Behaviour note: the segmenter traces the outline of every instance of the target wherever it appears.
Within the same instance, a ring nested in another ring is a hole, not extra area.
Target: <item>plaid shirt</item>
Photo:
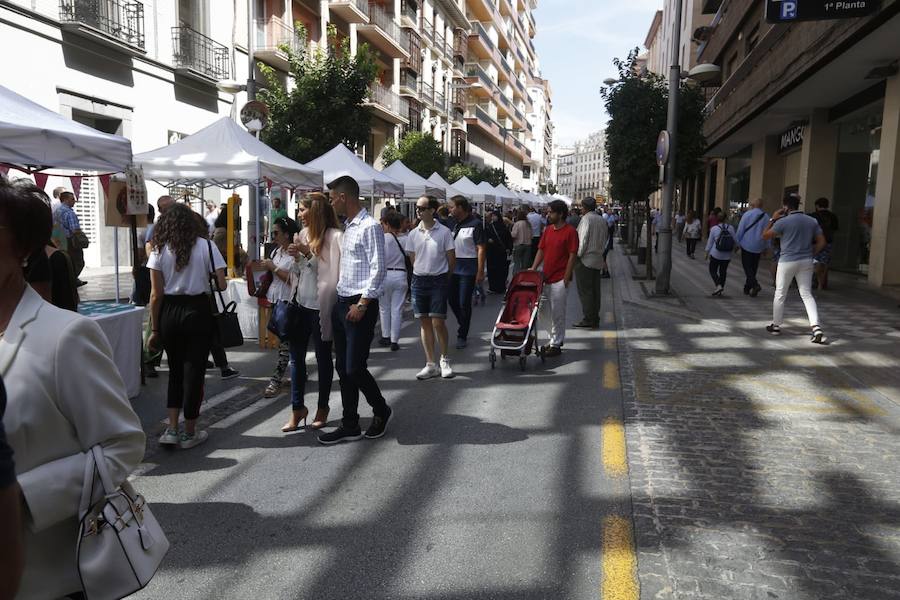
[[[381,295],[386,272],[385,263],[385,246],[383,229],[363,208],[353,219],[347,222],[341,242],[340,274],[336,292],[339,296],[348,297],[359,295],[365,298],[376,299]]]
[[[80,224],[77,215],[73,209],[64,203],[60,203],[58,207],[55,209],[56,215],[65,232],[66,238],[71,238],[75,231],[80,229]]]

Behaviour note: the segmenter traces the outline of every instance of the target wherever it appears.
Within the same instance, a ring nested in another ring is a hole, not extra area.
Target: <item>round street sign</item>
[[[657,140],[656,149],[656,158],[658,166],[665,166],[668,160],[670,148],[670,136],[668,131],[665,130],[660,132]]]
[[[266,105],[262,101],[254,100],[245,104],[241,110],[240,115],[241,121],[248,130],[252,132],[256,132],[262,130],[267,125],[269,111]]]

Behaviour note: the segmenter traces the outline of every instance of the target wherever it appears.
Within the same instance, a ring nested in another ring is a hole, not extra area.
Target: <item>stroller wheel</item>
[[[527,357],[524,355],[522,355],[519,360],[519,365],[521,370],[524,371],[526,370],[526,365]]]
[[[495,368],[496,360],[496,352],[492,349],[489,354],[489,358],[491,366],[491,370]]]

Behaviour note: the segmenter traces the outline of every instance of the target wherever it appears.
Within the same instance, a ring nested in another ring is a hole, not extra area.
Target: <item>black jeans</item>
[[[685,238],[686,244],[686,252],[688,256],[693,256],[698,242],[699,242],[699,238]]]
[[[731,260],[720,260],[710,256],[709,261],[709,271],[715,285],[723,287],[725,286],[727,271],[730,261]]]
[[[210,354],[212,355],[213,361],[216,367],[223,370],[228,367],[228,359],[217,327],[214,327],[210,339]]]
[[[159,326],[163,347],[166,352],[170,371],[168,385],[167,408],[183,408],[185,419],[192,420],[198,418],[204,394],[204,381],[206,369],[206,360],[210,350],[210,340],[214,326],[209,298],[205,294],[196,296],[165,296],[160,312],[160,322]]]
[[[452,311],[456,318],[458,323],[458,337],[464,339],[468,337],[470,325],[472,309],[472,296],[475,284],[476,275],[465,275],[453,274],[450,279],[450,283],[448,293],[448,302]]]
[[[351,305],[360,300],[358,296],[350,298],[339,297],[331,316],[334,336],[335,366],[340,379],[343,410],[342,427],[354,430],[359,427],[358,403],[360,391],[365,396],[375,415],[382,417],[387,416],[387,406],[376,381],[367,368],[367,361],[378,315],[378,300],[371,300],[368,304],[367,309],[360,320],[356,322],[349,321],[346,317]]]
[[[757,278],[757,274],[761,256],[759,253],[753,253],[741,250],[741,259],[744,272],[746,277],[744,287],[744,292],[747,293],[752,289],[760,287]]]
[[[298,326],[289,340],[291,363],[291,401],[293,410],[301,410],[304,406],[303,398],[308,377],[306,362],[306,356],[310,338],[313,340],[317,364],[318,380],[318,399],[317,408],[327,410],[329,406],[329,400],[333,379],[334,368],[332,360],[332,342],[322,341],[319,317],[319,311],[299,306],[300,316]]]

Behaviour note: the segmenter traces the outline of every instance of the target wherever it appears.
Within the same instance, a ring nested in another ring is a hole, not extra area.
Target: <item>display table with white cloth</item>
[[[96,322],[106,336],[112,349],[113,359],[125,384],[129,399],[139,395],[141,390],[141,361],[143,342],[142,338],[143,322],[145,309],[127,304],[118,304],[106,302],[85,301],[78,304],[78,312]]]
[[[236,310],[242,334],[245,339],[250,339],[254,340],[258,339],[259,315],[259,307],[257,298],[250,296],[248,291],[246,279],[241,278],[237,278],[228,280],[226,289],[223,293],[226,302],[235,302],[236,306]]]

